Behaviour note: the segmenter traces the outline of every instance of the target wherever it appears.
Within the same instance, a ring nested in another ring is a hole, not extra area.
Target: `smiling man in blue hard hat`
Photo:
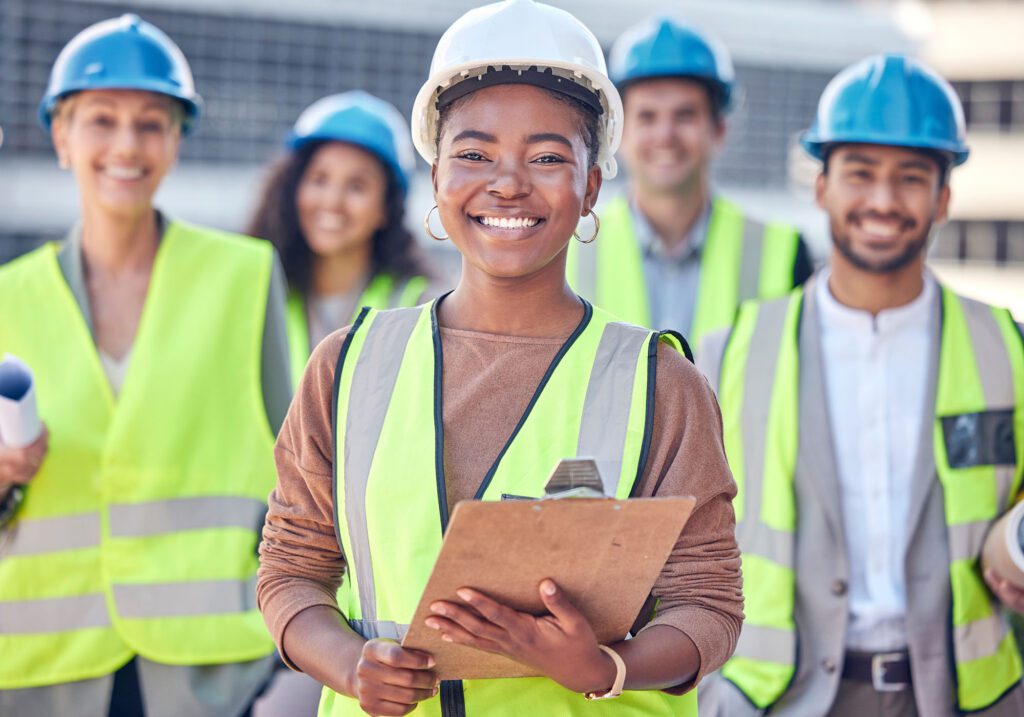
[[[870,57],[841,72],[823,91],[815,123],[802,137],[803,148],[824,164],[816,182],[817,203],[828,213],[833,243],[829,266],[785,298],[742,306],[731,333],[710,335],[700,359],[719,390],[727,452],[739,489],[736,511],[743,560],[746,621],[735,655],[703,689],[701,715],[860,715],[950,717],[968,712],[992,717],[1024,714],[1021,661],[1005,612],[1024,610],[1024,595],[992,572],[983,575],[978,561],[987,529],[1019,496],[1024,460],[1024,340],[1008,312],[952,293],[925,270],[925,250],[934,228],[947,219],[950,171],[968,158],[962,108],[951,86],[923,63],[898,55]]]
[[[741,300],[780,296],[811,274],[811,264],[805,247],[794,227],[778,223],[764,224],[751,218],[737,205],[711,188],[711,167],[726,139],[726,116],[735,105],[735,80],[732,62],[725,48],[708,34],[676,19],[660,16],[627,30],[616,42],[611,53],[609,70],[624,99],[625,115],[620,155],[630,172],[628,191],[602,209],[600,229],[592,246],[574,245],[568,273],[575,289],[626,320],[641,325],[681,331],[695,347],[706,332],[729,326]]]

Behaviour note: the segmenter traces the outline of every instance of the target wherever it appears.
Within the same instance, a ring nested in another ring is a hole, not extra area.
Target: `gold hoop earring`
[[[600,230],[600,221],[598,216],[592,209],[588,211],[588,215],[593,218],[594,226],[594,231],[591,237],[586,240],[581,239],[577,231],[573,230],[573,237],[582,244],[591,244],[597,237]]]
[[[434,205],[427,213],[424,220],[424,225],[426,233],[435,241],[444,241],[448,239],[447,235],[441,237],[437,236],[431,231],[430,222],[431,214],[436,210],[438,210],[438,206]]]

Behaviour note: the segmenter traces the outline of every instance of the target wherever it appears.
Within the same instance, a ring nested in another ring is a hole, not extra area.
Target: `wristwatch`
[[[619,697],[622,692],[626,676],[626,667],[624,662],[617,652],[605,645],[598,645],[599,648],[611,657],[616,667],[616,675],[612,687],[608,690],[604,692],[590,692],[583,694],[587,700],[596,700],[611,699]]]

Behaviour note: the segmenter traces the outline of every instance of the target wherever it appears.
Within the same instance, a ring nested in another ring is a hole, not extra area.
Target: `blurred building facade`
[[[1021,39],[1024,28],[1024,3],[1007,0],[906,0],[898,4],[896,17],[906,32],[916,38],[922,56],[951,80],[963,102],[971,149],[970,160],[952,176],[952,219],[932,251],[932,265],[941,276],[965,292],[989,301],[1010,306],[1019,321],[1024,321],[1024,194],[1019,173],[1024,165],[1024,44]]]
[[[217,0],[132,0],[121,2],[87,2],[72,0],[4,0],[0,5],[0,116],[6,139],[0,157],[0,261],[26,250],[42,239],[60,235],[75,218],[76,202],[72,180],[56,168],[49,142],[34,119],[51,64],[64,43],[87,24],[125,12],[137,12],[162,28],[177,41],[192,64],[198,89],[206,101],[206,113],[197,133],[184,142],[180,165],[165,183],[159,203],[176,216],[229,229],[240,229],[258,191],[262,165],[275,153],[291,122],[306,105],[325,94],[360,87],[386,98],[407,113],[428,70],[432,50],[441,32],[454,18],[477,3],[472,0],[418,0],[414,3],[346,0]],[[796,198],[788,189],[789,161],[796,133],[809,122],[819,93],[831,75],[846,63],[882,48],[908,50],[908,40],[891,18],[853,3],[817,1],[704,0],[671,4],[676,11],[718,34],[733,52],[745,99],[731,119],[729,146],[718,166],[718,182],[765,214],[796,214],[795,221],[819,222],[806,197]],[[554,0],[589,24],[607,47],[624,27],[670,5],[665,2],[602,0]],[[422,165],[409,216],[429,208],[426,166]]]
[[[53,61],[65,42],[91,22],[133,11],[166,30],[190,60],[207,109],[198,131],[183,144],[181,161],[162,189],[157,202],[175,217],[240,231],[257,198],[265,164],[279,149],[281,140],[300,110],[322,95],[359,87],[383,97],[407,113],[428,69],[432,51],[441,31],[476,0],[418,0],[414,2],[347,0],[125,0],[1,0],[0,5],[0,121],[6,134],[0,156],[0,262],[64,233],[76,216],[77,200],[71,177],[57,169],[48,138],[36,123],[36,108]],[[670,10],[717,34],[732,52],[742,90],[740,107],[730,118],[728,146],[717,165],[716,180],[725,191],[746,204],[755,216],[784,218],[801,226],[820,258],[828,246],[825,221],[810,199],[810,181],[817,168],[797,150],[796,135],[811,120],[820,92],[836,70],[868,54],[885,51],[920,51],[954,79],[965,100],[975,153],[956,184],[956,218],[936,244],[935,255],[948,260],[1024,266],[1024,201],[1013,202],[1014,185],[1000,183],[999,172],[1011,173],[1014,162],[1005,155],[1007,144],[1024,160],[1024,63],[970,64],[971,52],[955,59],[955,20],[942,19],[953,5],[1014,5],[1008,2],[860,2],[837,0],[688,0],[684,1],[548,0],[583,19],[607,48],[623,28],[658,11]],[[427,167],[422,165],[411,195],[410,226],[431,206]],[[1000,202],[987,190],[972,190],[978,173],[997,186]],[[618,190],[617,182],[605,190],[606,197]]]

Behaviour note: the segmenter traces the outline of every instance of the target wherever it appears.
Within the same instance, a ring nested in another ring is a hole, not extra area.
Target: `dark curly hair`
[[[328,141],[318,141],[309,143],[275,161],[265,182],[260,202],[247,227],[248,235],[269,240],[279,253],[290,288],[307,295],[311,287],[312,268],[315,258],[301,229],[296,201],[297,189],[308,166],[317,150]],[[418,250],[415,239],[404,225],[405,204],[403,194],[393,171],[381,162],[387,178],[385,201],[386,225],[375,233],[372,244],[371,269],[373,274],[388,273],[402,279],[418,276],[433,276]]]

